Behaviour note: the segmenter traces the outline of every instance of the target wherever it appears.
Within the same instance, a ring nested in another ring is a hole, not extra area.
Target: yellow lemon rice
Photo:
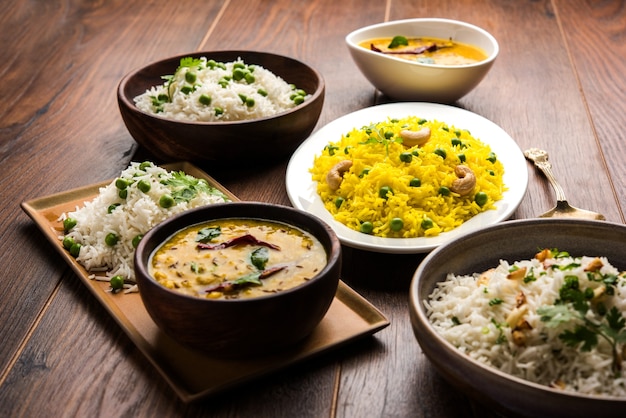
[[[391,119],[354,129],[343,135],[339,141],[329,143],[315,159],[311,170],[312,178],[317,184],[317,191],[326,208],[336,220],[355,230],[381,237],[408,238],[435,236],[443,232],[452,230],[477,214],[495,208],[494,202],[500,200],[506,188],[502,180],[504,168],[488,145],[473,137],[470,132],[435,120],[427,120],[414,116],[400,119]],[[456,165],[465,165],[472,170],[476,178],[476,184],[469,194],[462,196],[450,190],[453,181],[458,178],[455,172]],[[425,127],[431,128],[430,139],[424,144],[406,148],[400,135],[401,130],[417,131]],[[342,160],[350,160],[352,164],[349,170],[344,172],[338,190],[333,190],[327,182],[327,173]]]

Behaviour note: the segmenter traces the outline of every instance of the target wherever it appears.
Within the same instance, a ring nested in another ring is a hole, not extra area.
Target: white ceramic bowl
[[[499,45],[493,36],[479,27],[460,21],[438,18],[417,18],[376,24],[353,31],[346,38],[347,45],[354,61],[365,77],[381,92],[393,99],[404,101],[420,101],[446,103],[454,102],[468,93],[480,83],[492,66],[499,52]],[[473,64],[455,66],[417,63],[377,52],[358,46],[361,42],[376,38],[393,37],[399,35],[410,37],[431,37],[449,39],[481,48],[487,55],[487,59]]]
[[[424,353],[446,380],[465,393],[483,403],[503,416],[530,417],[622,417],[626,415],[626,398],[588,395],[567,392],[530,382],[495,369],[469,357],[443,338],[435,329],[428,318],[424,302],[439,282],[445,280],[449,273],[461,275],[484,271],[497,265],[501,259],[512,262],[532,258],[539,248],[557,248],[573,255],[606,256],[610,262],[621,271],[626,269],[624,244],[626,240],[626,225],[607,222],[565,218],[559,219],[539,218],[533,219],[509,221],[471,233],[440,247],[429,254],[419,266],[411,282],[409,312],[414,333]]]

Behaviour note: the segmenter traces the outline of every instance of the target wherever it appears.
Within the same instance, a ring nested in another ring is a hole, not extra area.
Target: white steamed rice
[[[582,351],[580,346],[574,347],[566,346],[558,336],[566,330],[573,330],[573,323],[562,324],[555,328],[548,327],[537,312],[538,307],[554,305],[566,276],[577,276],[581,289],[600,287],[599,281],[590,281],[584,269],[594,258],[588,257],[575,258],[567,257],[554,259],[546,264],[536,259],[519,261],[511,264],[503,260],[489,275],[489,280],[481,279],[479,274],[464,276],[448,275],[447,280],[439,283],[424,304],[429,318],[437,332],[445,339],[471,358],[501,371],[536,383],[582,394],[626,397],[626,361],[623,357],[624,344],[618,344],[618,350],[622,351],[621,370],[616,377],[611,368],[613,358],[610,345],[601,337],[597,346],[589,351]],[[599,273],[618,276],[614,296],[603,295],[601,300],[608,310],[614,305],[622,316],[626,309],[626,278],[604,258],[600,258],[603,266]],[[513,343],[511,326],[507,325],[507,318],[516,307],[516,298],[522,291],[524,295],[528,309],[523,317],[532,328],[523,331],[526,342],[520,346]],[[532,274],[536,280],[507,280],[510,270],[527,267],[527,275]],[[580,264],[575,268],[564,270],[547,267],[552,261],[561,266]],[[589,310],[586,316],[601,322],[601,317]],[[501,303],[493,303],[499,299]]]
[[[99,190],[99,195],[91,201],[85,202],[83,207],[77,207],[75,211],[62,214],[61,220],[69,218],[76,220],[76,224],[62,239],[68,236],[81,245],[79,255],[75,258],[88,272],[106,272],[106,277],[120,275],[130,282],[134,281],[133,259],[134,249],[132,242],[135,237],[143,234],[159,223],[172,216],[193,208],[229,200],[225,195],[202,180],[194,189],[199,191],[190,201],[180,201],[168,208],[164,208],[159,205],[159,199],[165,194],[173,195],[181,188],[161,183],[184,173],[170,172],[151,163],[133,163],[118,176],[132,183],[127,188],[128,193],[126,199],[121,199],[114,180],[108,185]],[[113,247],[105,244],[105,237],[110,233],[114,233],[120,239]],[[141,179],[151,183],[151,189],[146,193],[139,190],[136,186]],[[112,205],[116,205],[114,210],[108,211]],[[190,181],[199,180],[189,176]]]
[[[259,65],[248,65],[241,60],[225,63],[216,63],[202,56],[199,64],[179,67],[172,79],[159,86],[154,86],[134,99],[136,106],[144,112],[182,121],[198,121],[207,122],[248,120],[271,116],[295,107],[299,102],[294,100],[298,95],[304,100],[309,97],[306,93]],[[238,67],[250,73],[251,77],[236,80],[233,76],[234,70]],[[195,73],[195,81],[191,84],[186,78],[187,73]],[[203,95],[205,103],[200,100]],[[192,90],[185,92],[185,88]],[[165,99],[158,100],[159,96]]]

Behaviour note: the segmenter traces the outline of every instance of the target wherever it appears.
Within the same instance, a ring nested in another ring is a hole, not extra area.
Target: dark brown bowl
[[[210,161],[226,164],[237,162],[260,164],[281,159],[291,154],[303,140],[307,138],[317,124],[324,103],[325,83],[320,73],[300,61],[284,56],[264,52],[246,51],[208,51],[181,55],[161,60],[129,73],[120,82],[117,93],[120,112],[129,132],[136,141],[157,157],[165,161]],[[260,65],[289,83],[294,84],[311,95],[306,101],[292,109],[270,117],[244,121],[212,122],[184,122],[145,113],[137,108],[133,99],[150,88],[163,83],[162,75],[174,74],[183,57],[204,57],[220,62],[231,62],[240,58],[247,64]]]
[[[305,339],[321,321],[330,306],[337,289],[341,266],[341,247],[338,239],[330,227],[316,217],[304,212],[286,206],[249,202],[235,202],[207,206],[189,211],[165,221],[147,233],[138,245],[135,255],[135,274],[142,300],[150,316],[163,332],[179,343],[211,355],[237,357],[270,353],[292,346]],[[221,300],[203,299],[187,295],[165,288],[148,274],[149,259],[154,250],[175,233],[192,225],[222,218],[242,218],[268,220],[282,222],[312,233],[323,245],[327,253],[328,262],[324,269],[309,281],[295,288],[266,296],[247,299]]]
[[[594,396],[566,392],[517,378],[485,365],[464,354],[438,334],[429,321],[423,301],[427,299],[439,281],[443,281],[449,273],[462,275],[485,271],[497,265],[501,259],[511,262],[532,258],[540,248],[557,248],[577,256],[606,256],[610,263],[621,270],[626,270],[626,226],[607,222],[570,219],[532,219],[506,222],[469,234],[440,247],[427,256],[417,269],[410,288],[410,317],[415,335],[424,353],[444,377],[452,384],[464,392],[507,416],[550,417],[585,417],[589,416],[622,417],[626,408],[626,398]]]

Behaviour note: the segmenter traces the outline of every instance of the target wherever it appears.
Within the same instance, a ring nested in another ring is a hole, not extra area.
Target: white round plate
[[[525,195],[528,183],[528,171],[524,155],[515,141],[500,127],[483,117],[463,109],[445,105],[428,103],[408,103],[404,102],[380,105],[363,109],[341,117],[319,129],[303,142],[290,159],[286,173],[286,187],[289,198],[294,207],[316,215],[330,225],[344,245],[369,251],[387,253],[421,253],[428,252],[444,243],[470,232],[508,219],[518,207]],[[313,181],[309,172],[315,156],[320,154],[328,143],[338,141],[342,135],[353,129],[391,118],[401,118],[408,116],[415,116],[431,120],[435,119],[457,128],[469,130],[474,137],[489,145],[504,167],[503,181],[508,190],[504,192],[502,200],[496,202],[496,209],[478,214],[457,228],[434,237],[404,238],[383,238],[365,234],[351,229],[337,221],[333,217],[325,208],[316,190],[317,183]]]

